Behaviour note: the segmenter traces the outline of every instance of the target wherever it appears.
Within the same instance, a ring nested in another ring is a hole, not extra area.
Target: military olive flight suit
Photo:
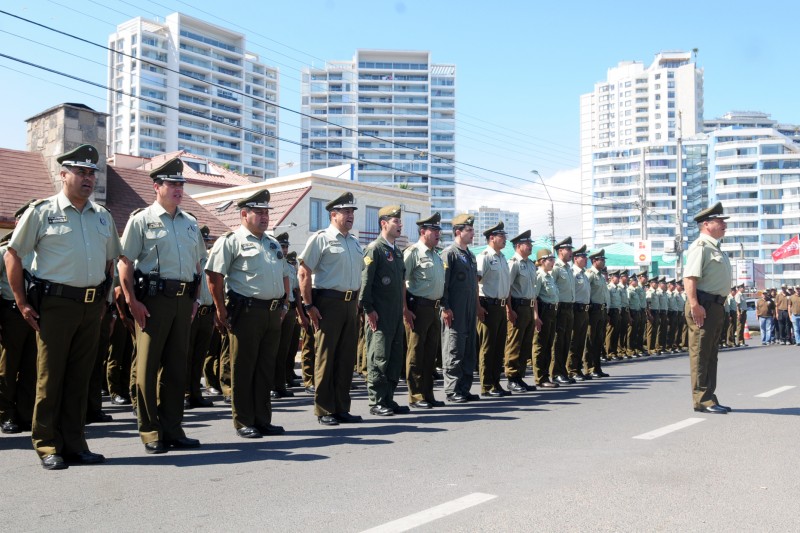
[[[447,395],[468,395],[474,378],[474,372],[477,360],[477,334],[476,330],[478,282],[476,257],[467,249],[462,250],[454,243],[444,249],[441,254],[445,269],[444,310],[452,310],[453,320],[449,328],[442,320],[442,343],[444,388]]]
[[[439,353],[441,338],[439,312],[442,306],[444,293],[445,271],[442,259],[422,242],[418,242],[406,248],[403,255],[408,307],[415,315],[413,329],[406,327],[407,348],[406,371],[409,403],[424,401],[435,401],[433,393],[433,376],[437,354]]]

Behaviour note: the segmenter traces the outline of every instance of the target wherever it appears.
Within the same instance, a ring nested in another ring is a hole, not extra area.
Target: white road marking
[[[796,386],[783,386],[757,395],[754,397],[761,398],[767,398],[792,389]]]
[[[491,500],[498,497],[495,495],[480,493],[473,493],[428,509],[370,529],[362,533],[386,533],[403,532],[444,517]]]
[[[647,440],[652,440],[657,438],[704,421],[706,418],[689,418],[680,422],[673,424],[645,433],[633,437],[634,439]]]

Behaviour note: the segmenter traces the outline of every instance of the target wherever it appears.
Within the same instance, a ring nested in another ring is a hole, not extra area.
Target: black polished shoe
[[[207,387],[206,386],[205,392],[209,395],[220,395],[222,394],[221,390],[215,387],[211,386]]]
[[[68,465],[64,461],[61,455],[55,454],[50,454],[52,455],[47,455],[41,458],[41,462],[42,466],[45,470],[60,470],[67,469]]]
[[[713,414],[726,414],[729,412],[722,407],[718,405],[713,405],[709,406],[694,407],[694,411],[699,412]]]
[[[256,428],[262,435],[269,436],[274,436],[281,435],[285,433],[285,429],[281,426],[270,424],[256,424]]]
[[[294,393],[291,391],[284,389],[279,389],[274,391],[272,391],[276,393],[279,398],[290,397],[294,397]]]
[[[162,454],[167,452],[167,448],[162,441],[154,441],[144,444],[146,454]]]
[[[229,395],[223,397],[223,402],[227,404],[231,404],[232,402],[231,396]]]
[[[442,374],[440,372],[436,371],[435,371],[432,376],[433,380],[435,381],[442,380],[443,378]]]
[[[236,431],[238,436],[242,438],[252,439],[261,438],[262,436],[261,432],[255,427],[250,426],[246,426],[237,429]]]
[[[351,383],[350,388],[350,390],[355,390],[359,389],[359,386],[357,384],[353,383]]]
[[[509,396],[513,394],[508,390],[502,388],[502,386],[498,385],[493,390],[501,393],[501,396]]]
[[[432,404],[425,400],[409,403],[409,407],[417,409],[432,409]]]
[[[428,403],[433,407],[445,407],[446,403],[443,401],[441,401],[433,399],[434,400],[427,400]]]
[[[732,408],[728,406],[723,406],[725,405],[718,404],[718,408],[719,407],[727,411],[727,412],[731,412],[732,410]]]
[[[552,389],[559,388],[559,384],[551,382],[549,379],[545,379],[547,380],[542,380],[538,385],[539,388],[548,388]]]
[[[315,388],[312,384],[311,386],[306,386],[304,390],[305,390],[306,393],[311,394],[315,394]]]
[[[203,407],[201,408],[213,407],[213,401],[207,398],[201,396],[200,398],[194,398],[190,400],[192,404],[196,407]]]
[[[452,403],[467,403],[469,400],[465,396],[458,394],[450,394],[446,395],[446,400]]]
[[[408,414],[410,411],[410,407],[406,406],[395,405],[391,407],[394,414]]]
[[[353,415],[348,412],[342,413],[337,413],[332,416],[340,423],[359,423],[363,421],[362,417],[358,415]]]
[[[465,397],[467,400],[468,401],[480,401],[480,396],[476,394],[469,393],[465,395]]]
[[[184,410],[189,410],[193,408],[193,406],[189,399],[187,398],[185,398],[183,404]]]
[[[490,398],[497,398],[502,397],[504,396],[502,392],[498,390],[493,389],[488,391],[481,393],[481,397]]]
[[[572,379],[576,381],[586,381],[586,377],[581,373],[574,373],[570,375],[570,379]]]
[[[565,376],[560,375],[553,377],[553,382],[557,384],[570,384],[570,380]]]
[[[601,362],[608,362],[608,358],[605,356],[601,356],[600,359]]]
[[[167,447],[171,448],[180,449],[190,449],[199,448],[201,444],[199,440],[191,438],[185,437],[181,437],[181,438],[169,440],[165,440],[164,443]]]
[[[508,388],[511,392],[516,393],[522,393],[528,391],[527,387],[515,380],[508,382]]]
[[[7,434],[16,434],[22,431],[18,424],[11,420],[5,420],[0,427],[0,432]]]
[[[393,409],[387,406],[379,405],[375,405],[370,408],[370,414],[378,416],[393,416],[394,414]]]
[[[592,373],[588,375],[593,378],[601,378],[603,377],[602,373],[598,372],[592,372]]]
[[[130,405],[131,403],[130,398],[117,394],[113,394],[111,397],[110,402],[114,405],[120,406],[125,405]]]
[[[279,396],[278,392],[273,390],[273,391],[270,392],[270,399],[274,400],[279,398]]]
[[[100,464],[105,462],[105,457],[101,454],[97,454],[87,450],[73,454],[64,454],[63,458],[66,463],[88,465]]]
[[[86,417],[86,424],[97,423],[105,423],[113,421],[113,416],[106,414],[101,410],[99,411],[87,412]]]
[[[339,425],[339,421],[332,415],[324,415],[318,417],[318,423],[322,425],[330,426],[334,426]]]

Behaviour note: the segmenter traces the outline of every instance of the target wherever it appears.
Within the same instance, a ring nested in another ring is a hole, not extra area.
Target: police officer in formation
[[[98,152],[93,146],[83,145],[57,157],[63,190],[54,196],[32,203],[22,216],[9,242],[4,258],[9,283],[17,308],[28,325],[37,332],[38,347],[36,392],[32,422],[32,442],[44,468],[50,470],[66,469],[69,463],[90,464],[103,463],[104,456],[90,451],[84,434],[89,383],[96,356],[102,314],[106,309],[106,297],[113,274],[113,262],[120,254],[120,243],[114,221],[107,210],[90,199],[96,184],[95,172],[98,168]],[[26,292],[23,258],[35,252],[30,272],[30,284]]]
[[[587,332],[589,328],[589,315],[591,304],[591,288],[590,281],[586,274],[586,270],[588,257],[586,244],[572,252],[573,263],[572,272],[575,283],[575,301],[573,307],[573,328],[567,364],[570,379],[577,381],[584,381],[592,379],[591,375],[584,374],[586,348],[587,342]]]
[[[510,296],[513,318],[508,321],[505,351],[505,371],[509,391],[519,393],[537,390],[535,385],[530,385],[524,381],[525,374],[528,362],[532,360],[532,354],[534,333],[542,325],[536,313],[536,265],[530,259],[532,251],[531,231],[527,230],[511,239],[515,252],[509,263]]]
[[[436,357],[440,350],[441,340],[441,325],[439,314],[445,303],[445,272],[443,260],[435,251],[440,239],[441,225],[441,215],[436,212],[429,217],[417,221],[419,240],[414,244],[406,248],[403,255],[405,270],[406,294],[407,307],[411,314],[406,321],[407,352],[406,361],[406,379],[408,390],[408,400],[410,408],[425,409],[445,406],[444,402],[435,399],[433,375],[435,370]]]
[[[136,401],[139,432],[147,454],[167,453],[168,448],[183,449],[200,447],[199,440],[187,437],[181,425],[184,411],[188,343],[192,319],[200,305],[199,297],[201,262],[205,254],[205,246],[196,219],[180,208],[184,191],[183,162],[175,157],[150,172],[156,199],[151,206],[133,212],[122,235],[122,253],[119,264],[120,278],[126,301],[136,325]]]
[[[609,289],[602,272],[605,268],[605,252],[603,248],[588,255],[592,265],[585,273],[590,289],[590,304],[584,357],[585,367],[584,374],[593,378],[609,377],[602,369],[603,350],[606,331],[607,312],[610,299]]]
[[[550,369],[550,376],[554,383],[561,384],[575,383],[574,379],[567,377],[567,369],[566,365],[569,352],[573,326],[573,305],[575,301],[575,282],[573,273],[569,263],[572,258],[572,238],[568,237],[553,246],[557,255],[551,274],[558,290],[558,307],[556,317],[556,326],[553,353]]]
[[[537,317],[542,324],[536,332],[534,340],[534,369],[536,385],[542,388],[558,388],[559,384],[551,381],[551,371],[554,354],[554,344],[556,333],[557,312],[559,305],[559,291],[553,278],[552,273],[555,262],[555,257],[551,251],[546,249],[540,249],[537,253],[537,278],[535,292],[537,296]]]

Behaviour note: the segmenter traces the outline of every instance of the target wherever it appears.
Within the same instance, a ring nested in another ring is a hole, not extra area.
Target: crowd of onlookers
[[[782,285],[780,289],[766,289],[762,291],[760,296],[756,303],[756,312],[759,322],[762,345],[780,344],[785,345],[800,345],[800,286],[793,288]]]

